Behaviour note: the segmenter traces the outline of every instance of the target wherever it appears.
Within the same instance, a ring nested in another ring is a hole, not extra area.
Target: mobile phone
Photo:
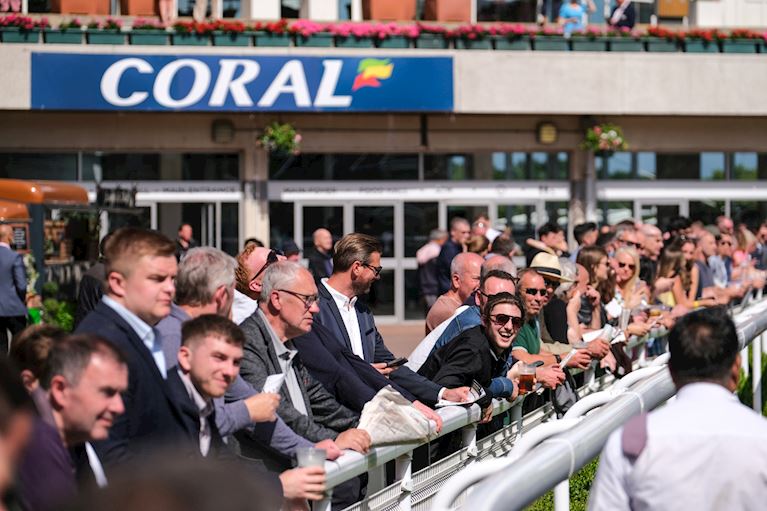
[[[535,367],[540,367],[544,365],[544,361],[539,360],[537,361],[536,361],[532,364],[531,365]]]
[[[404,357],[400,357],[386,363],[386,367],[389,368],[394,368],[399,367],[403,365],[408,362],[408,359]]]

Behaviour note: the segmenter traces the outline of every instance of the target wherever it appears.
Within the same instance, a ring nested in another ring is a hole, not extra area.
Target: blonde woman
[[[619,303],[625,308],[633,309],[637,307],[644,301],[646,302],[649,294],[645,282],[639,279],[640,266],[639,263],[639,255],[636,250],[632,247],[625,246],[618,249],[611,261],[615,275],[616,286],[615,287],[615,296]]]

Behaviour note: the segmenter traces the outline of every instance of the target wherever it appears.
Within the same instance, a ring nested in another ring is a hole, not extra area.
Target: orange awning
[[[13,179],[0,179],[0,199],[28,204],[41,204],[53,206],[88,206],[88,195],[84,187],[64,182],[52,181],[37,181]]]
[[[21,203],[2,200],[0,200],[0,222],[12,223],[13,222],[27,222],[31,221],[26,205]]]

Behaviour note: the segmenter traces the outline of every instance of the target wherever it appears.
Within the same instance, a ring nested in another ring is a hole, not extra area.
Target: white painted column
[[[303,0],[300,9],[300,18],[322,21],[335,21],[339,19],[338,4],[338,0]]]
[[[363,21],[362,6],[362,0],[351,0],[351,21]]]
[[[242,18],[245,19],[270,20],[279,20],[281,17],[281,0],[243,0],[242,5]]]
[[[263,241],[265,245],[269,247],[269,228],[267,184],[268,174],[268,154],[262,149],[254,145],[244,150],[241,174],[242,178],[245,182],[243,197],[240,208],[240,220],[243,239],[250,237],[255,237]]]

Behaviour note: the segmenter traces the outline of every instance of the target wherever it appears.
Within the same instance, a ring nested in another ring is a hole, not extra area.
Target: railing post
[[[640,343],[637,347],[638,351],[637,358],[637,363],[638,367],[642,368],[647,366],[646,356],[647,348],[647,342],[648,338],[646,338],[644,342]]]
[[[516,423],[517,425],[517,433],[515,441],[522,437],[523,416],[522,413],[522,402],[513,406],[511,409],[511,424]]]
[[[412,471],[412,451],[396,458],[395,463],[395,477],[400,483],[400,493],[398,499],[398,511],[410,511],[412,506],[412,494],[413,490]]]
[[[311,505],[312,511],[331,511],[332,492],[332,488],[325,491],[325,495],[323,499]]]
[[[569,497],[569,479],[565,479],[565,480],[559,483],[554,489],[554,507],[555,511],[569,511],[569,506],[570,502]]]
[[[752,341],[752,369],[751,367],[752,376],[753,408],[757,413],[761,414],[762,408],[762,370],[761,363],[762,341],[765,334],[761,334]]]
[[[740,351],[741,359],[741,367],[744,372],[744,378],[748,378],[749,374],[749,366],[750,362],[749,357],[748,346],[746,346]]]
[[[467,449],[467,455],[472,458],[476,457],[478,452],[476,442],[476,435],[477,427],[476,423],[472,423],[462,428],[462,446]]]

